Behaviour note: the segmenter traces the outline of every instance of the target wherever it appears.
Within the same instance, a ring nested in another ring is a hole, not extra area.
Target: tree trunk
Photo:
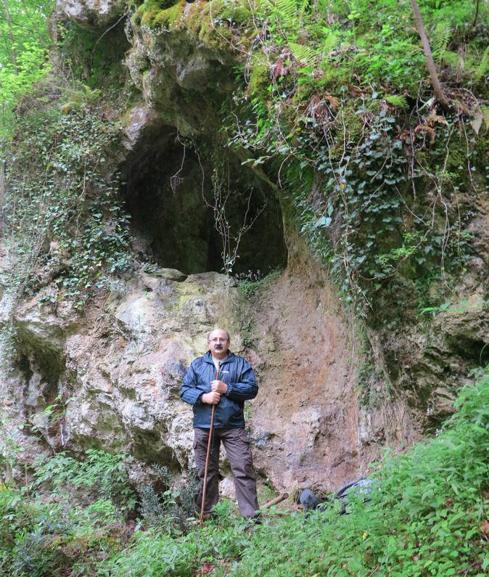
[[[426,33],[422,17],[416,0],[411,0],[412,9],[414,14],[416,28],[421,40],[426,60],[426,65],[430,75],[431,83],[435,96],[442,106],[443,108],[448,109],[450,104],[446,96],[440,83],[433,58],[429,40]]]

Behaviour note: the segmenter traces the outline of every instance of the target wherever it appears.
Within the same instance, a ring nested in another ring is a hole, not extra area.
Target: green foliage
[[[483,53],[475,72],[476,78],[478,80],[482,80],[489,72],[489,46]]]
[[[154,528],[175,535],[179,535],[188,532],[191,523],[195,514],[195,505],[194,498],[197,491],[199,482],[196,476],[191,472],[183,483],[171,475],[167,468],[155,465],[154,469],[159,473],[159,481],[165,485],[166,489],[162,492],[157,492],[152,485],[144,485],[138,489],[142,522],[145,528]]]
[[[279,171],[282,186],[294,200],[296,219],[317,255],[329,265],[347,300],[354,303],[359,314],[366,317],[379,306],[384,310],[386,293],[406,292],[402,308],[415,311],[425,297],[413,285],[422,277],[434,283],[448,274],[459,274],[474,252],[459,211],[452,208],[455,197],[470,189],[469,194],[479,194],[483,188],[470,175],[468,158],[484,148],[483,142],[467,141],[467,125],[457,116],[441,116],[427,87],[424,57],[413,22],[410,4],[384,0],[372,4],[370,0],[319,2],[313,5],[295,0],[261,1],[252,6],[252,21],[233,23],[232,30],[242,32],[232,41],[241,54],[246,54],[243,92],[233,94],[233,107],[225,124],[230,145],[254,155],[246,164]],[[456,82],[463,80],[475,84],[485,77],[484,48],[467,32],[474,15],[464,2],[455,2],[452,14],[444,4],[421,3],[436,59],[445,66],[445,74]],[[217,37],[228,23],[214,20]],[[399,323],[401,316],[394,306],[390,319]],[[464,64],[460,62],[459,53],[468,55]],[[250,27],[256,32],[250,45]]]
[[[424,577],[458,575],[484,577],[489,567],[489,557],[487,553],[489,492],[489,378],[486,374],[478,385],[464,388],[456,404],[457,412],[435,438],[417,445],[403,455],[387,455],[372,476],[377,480],[367,502],[358,497],[349,502],[347,515],[340,515],[340,507],[333,499],[321,510],[305,516],[301,513],[266,514],[263,525],[252,528],[238,516],[226,499],[217,506],[215,519],[186,532],[170,531],[162,524],[143,531],[136,528],[132,536],[128,538],[113,502],[94,493],[88,506],[75,505],[73,497],[86,487],[93,490],[117,469],[123,458],[93,451],[79,463],[65,454],[57,456],[37,470],[34,487],[22,490],[0,486],[0,575],[16,577],[56,577],[67,574],[106,577],[187,577],[212,571],[216,577],[297,577],[319,575],[350,577],[384,576],[395,577]],[[35,487],[49,487],[52,494],[35,495]]]
[[[40,499],[28,500],[24,492],[4,489],[0,494],[0,509],[2,513],[0,524],[0,575],[7,577],[57,577],[65,574],[68,569],[73,571],[73,575],[91,574],[86,569],[96,564],[96,560],[118,545],[116,539],[123,535],[121,520],[115,512],[110,502],[99,501],[86,508],[69,507],[66,502],[55,503]]]
[[[6,230],[16,245],[17,263],[10,283],[19,285],[24,290],[37,290],[53,280],[55,289],[43,298],[55,306],[61,296],[69,297],[80,309],[94,289],[104,283],[105,275],[123,270],[130,264],[126,252],[128,219],[118,199],[119,181],[109,167],[117,135],[117,127],[105,118],[106,112],[89,90],[84,96],[76,101],[72,90],[68,94],[70,100],[57,108],[50,106],[38,110],[32,109],[18,121],[16,142],[11,151],[11,161],[8,166],[5,204]],[[46,85],[34,101],[36,106],[52,98],[50,85]],[[44,274],[31,275],[35,266],[41,266]]]
[[[249,538],[245,531],[248,522],[231,514],[229,504],[223,501],[216,509],[217,519],[205,524],[201,529],[197,528],[188,534],[178,538],[152,530],[136,533],[130,547],[99,566],[97,577],[155,577],[166,576],[191,577],[204,564],[213,567],[229,559],[236,559],[242,554],[249,542]]]
[[[74,575],[93,574],[92,569],[99,560],[120,547],[119,543],[124,537],[124,520],[122,513],[133,509],[135,503],[133,491],[129,484],[124,455],[112,455],[101,451],[89,450],[81,462],[63,453],[42,460],[35,468],[33,482],[16,489],[13,485],[0,487],[0,575],[7,577],[48,577],[65,575],[68,570]]]
[[[20,98],[31,90],[34,84],[44,77],[50,68],[47,58],[47,51],[49,44],[49,39],[47,27],[47,17],[53,9],[54,2],[50,0],[31,0],[27,1],[11,0],[1,0],[0,5],[0,139],[7,139],[11,134],[13,119],[13,110]]]
[[[465,229],[465,219],[452,203],[464,190],[476,195],[482,191],[482,183],[475,183],[467,169],[469,157],[475,157],[484,147],[484,141],[468,141],[465,128],[455,118],[438,116],[433,110],[427,117],[415,114],[403,116],[407,101],[403,96],[389,95],[384,99],[375,91],[359,100],[316,94],[310,95],[308,104],[296,111],[284,109],[283,87],[277,87],[277,96],[252,99],[249,103],[249,117],[242,123],[230,123],[228,130],[233,146],[254,150],[261,155],[255,161],[280,157],[283,161],[280,166],[282,184],[293,199],[296,219],[314,251],[330,268],[347,301],[354,303],[359,314],[366,316],[379,306],[385,316],[385,307],[379,303],[387,292],[396,293],[402,284],[407,294],[402,303],[402,309],[415,311],[423,297],[412,285],[422,277],[433,283],[444,276],[462,270],[473,254],[471,235]],[[399,310],[392,306],[391,320],[400,322]],[[281,112],[274,117],[270,111],[274,109]]]
[[[119,454],[111,454],[104,451],[93,449],[87,449],[85,459],[81,461],[74,458],[63,452],[49,458],[45,458],[36,464],[34,476],[34,486],[48,488],[54,492],[64,492],[69,493],[75,490],[88,491],[93,498],[112,502],[124,510],[132,510],[135,505],[135,495],[129,483],[126,456]]]
[[[400,95],[385,95],[385,98],[386,102],[394,106],[401,108],[407,108],[408,106],[406,98]]]
[[[83,28],[70,21],[58,21],[58,54],[62,63],[65,74],[93,88],[114,90],[118,86],[123,87],[127,76],[124,64],[124,56],[129,46],[124,30],[124,20],[121,19],[103,31],[97,29]]]
[[[273,576],[327,575],[365,577],[375,574],[396,577],[464,574],[481,577],[486,574],[489,563],[486,544],[487,536],[488,477],[489,423],[489,379],[487,376],[477,387],[465,389],[457,404],[459,411],[445,431],[429,442],[421,444],[402,457],[387,457],[377,476],[377,489],[366,503],[359,501],[350,506],[349,515],[339,516],[335,504],[305,519],[300,515],[293,515],[271,528],[266,526],[257,530],[241,561],[230,574],[250,577]]]

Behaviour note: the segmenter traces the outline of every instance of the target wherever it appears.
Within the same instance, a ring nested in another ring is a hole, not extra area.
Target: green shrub
[[[69,494],[76,490],[87,491],[93,499],[101,499],[111,501],[125,511],[134,509],[135,503],[135,493],[129,481],[125,455],[108,453],[102,450],[88,449],[83,460],[78,460],[65,453],[61,453],[38,462],[34,475],[34,484],[37,488],[42,486],[54,492],[62,491]]]
[[[378,480],[377,488],[368,502],[357,501],[351,505],[348,515],[339,516],[337,506],[331,505],[323,512],[318,512],[305,519],[302,515],[293,515],[272,527],[263,527],[256,531],[252,543],[244,552],[243,559],[230,574],[237,576],[258,577],[325,575],[339,577],[366,577],[372,575],[390,577],[417,577],[461,575],[483,577],[489,569],[487,522],[489,497],[489,376],[478,385],[465,389],[457,402],[458,412],[436,438],[416,446],[403,456],[388,456],[375,476]]]
[[[237,559],[249,544],[249,536],[245,530],[247,522],[230,513],[230,502],[223,501],[217,506],[217,519],[207,523],[201,528],[196,528],[186,535],[176,538],[166,533],[162,533],[153,529],[143,532],[137,532],[130,547],[101,564],[98,569],[98,577],[182,577],[190,577],[205,563],[215,568],[231,559]]]
[[[92,559],[100,559],[119,547],[119,542],[123,534],[122,519],[110,501],[99,500],[86,507],[75,506],[70,494],[62,491],[51,493],[50,498],[24,490],[6,489],[0,492],[0,575],[7,577],[60,577],[76,566],[80,567],[80,575],[84,574],[82,565],[90,565]]]
[[[195,506],[194,497],[197,491],[199,482],[195,472],[191,471],[184,482],[173,477],[165,467],[155,466],[154,468],[159,474],[159,481],[165,483],[166,489],[162,492],[157,492],[152,485],[144,485],[138,489],[140,512],[142,523],[145,528],[151,527],[175,535],[187,533],[195,516]]]

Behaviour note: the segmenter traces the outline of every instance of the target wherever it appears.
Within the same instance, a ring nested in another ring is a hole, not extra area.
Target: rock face
[[[113,280],[109,291],[101,293],[80,317],[66,302],[56,308],[43,303],[43,292],[19,306],[15,319],[19,337],[20,360],[17,372],[3,387],[3,400],[13,422],[24,424],[24,458],[28,461],[48,444],[53,450],[81,451],[91,447],[128,452],[145,466],[164,465],[178,475],[192,467],[192,410],[179,399],[179,385],[190,360],[206,350],[206,333],[217,325],[227,327],[233,335],[232,349],[248,357],[257,370],[260,386],[259,396],[248,405],[247,418],[254,447],[255,461],[261,480],[283,490],[297,484],[330,491],[366,472],[368,464],[386,442],[395,446],[411,443],[416,436],[405,405],[401,402],[382,407],[363,407],[356,389],[361,356],[354,326],[348,320],[325,274],[309,259],[304,247],[290,259],[288,270],[260,290],[250,303],[228,277],[212,272],[186,276],[178,270],[154,267],[133,272],[125,278]],[[227,476],[222,490],[232,497],[232,486]]]
[[[463,374],[489,360],[489,319],[485,296],[474,283],[457,302],[440,312],[428,330],[417,324],[409,336],[388,334],[382,341],[374,331],[356,326],[326,273],[310,256],[282,209],[285,201],[258,166],[251,167],[221,142],[218,109],[229,94],[233,79],[229,57],[181,29],[153,31],[128,23],[126,30],[131,45],[124,62],[135,89],[121,122],[118,162],[125,180],[120,192],[132,217],[134,270],[121,278],[111,278],[109,288],[100,291],[81,316],[66,301],[56,305],[44,304],[49,286],[18,306],[13,320],[17,331],[18,363],[0,384],[4,412],[9,416],[12,434],[24,444],[26,462],[42,449],[81,451],[91,446],[127,451],[144,465],[162,464],[178,474],[186,471],[192,464],[191,408],[179,401],[178,388],[189,361],[206,350],[206,332],[219,325],[233,334],[232,350],[248,357],[257,370],[261,389],[256,400],[249,404],[248,417],[260,479],[282,490],[296,484],[331,490],[366,473],[383,446],[406,447],[421,436],[421,427],[432,418],[436,424],[451,411],[451,400]],[[213,224],[219,213],[213,193],[221,193],[225,182],[224,196],[233,216],[224,225],[243,226],[235,217],[245,213],[257,224],[252,235],[244,236],[235,264],[242,273],[286,269],[249,301],[224,275],[205,271],[222,269],[222,248]],[[57,12],[64,17],[96,30],[113,24],[125,13],[125,1],[57,0]],[[367,363],[364,350],[367,339],[374,358]],[[218,174],[215,168],[226,164],[228,172]],[[480,223],[482,239],[488,226],[486,221]],[[395,385],[389,394],[386,383]]]
[[[82,322],[65,310],[51,315],[37,300],[27,303],[18,311],[17,320],[23,346],[25,383],[23,405],[29,420],[34,422],[54,449],[69,448],[78,450],[94,445],[113,450],[124,449],[146,464],[163,464],[176,472],[187,469],[191,458],[191,409],[179,400],[179,388],[182,377],[191,359],[206,350],[206,333],[220,323],[233,332],[237,322],[236,311],[240,310],[240,295],[225,276],[214,273],[186,276],[173,269],[159,269],[151,273],[139,272],[126,281],[120,281],[109,294],[93,303]],[[61,410],[43,426],[38,417],[51,404]],[[233,344],[240,349],[239,336]],[[41,315],[45,322],[39,323]]]
[[[356,389],[359,355],[357,340],[323,274],[308,262],[307,269],[293,266],[260,292],[252,308],[228,277],[213,272],[186,276],[178,270],[155,268],[150,272],[138,271],[128,278],[114,281],[109,292],[98,297],[88,308],[82,319],[68,307],[55,310],[41,303],[42,293],[17,310],[16,321],[22,354],[16,383],[9,390],[27,425],[55,450],[68,449],[79,451],[93,446],[127,452],[146,465],[164,465],[178,475],[192,466],[192,409],[178,398],[181,379],[192,358],[206,351],[206,332],[219,325],[228,328],[233,336],[232,349],[247,356],[257,369],[261,392],[247,410],[256,463],[261,478],[277,488],[289,488],[296,483],[331,490],[363,473],[383,442],[399,445],[412,440],[408,419],[396,421],[393,416],[394,405],[382,416],[378,410],[363,410]]]
[[[126,3],[122,0],[57,0],[56,7],[58,12],[82,25],[87,25],[101,27],[111,23],[124,12]]]
[[[324,271],[310,258],[299,240],[295,239],[295,247],[303,249],[290,259],[288,270],[260,295],[256,303],[254,321],[256,362],[261,378],[261,391],[253,406],[253,428],[256,460],[260,470],[268,477],[274,486],[287,489],[295,485],[317,487],[332,492],[344,483],[367,473],[369,463],[378,456],[381,445],[401,446],[411,444],[419,435],[402,398],[388,403],[366,406],[359,388],[359,371],[364,361],[357,327],[345,314],[342,304]]]

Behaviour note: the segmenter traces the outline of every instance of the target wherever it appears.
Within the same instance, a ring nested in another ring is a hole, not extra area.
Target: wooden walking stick
[[[206,458],[204,472],[204,476],[202,494],[202,498],[200,516],[199,522],[202,524],[204,519],[205,497],[206,499],[207,481],[208,467],[212,443],[212,439],[214,426],[214,420],[216,404],[212,404],[211,418],[208,441],[207,448]],[[215,376],[215,380],[218,380],[219,375],[220,371],[220,362],[218,359]]]

